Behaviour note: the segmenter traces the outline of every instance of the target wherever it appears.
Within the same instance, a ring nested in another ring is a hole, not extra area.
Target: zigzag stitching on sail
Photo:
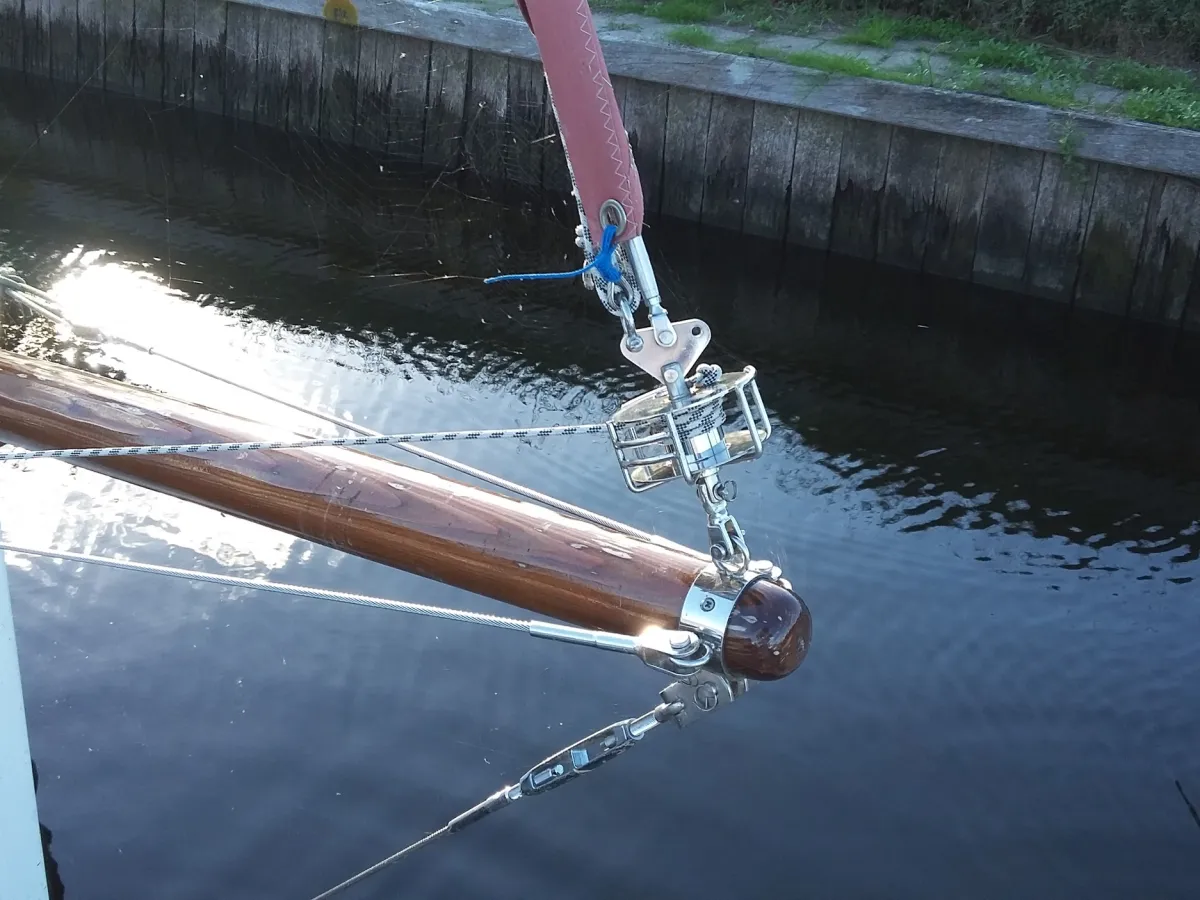
[[[590,17],[586,0],[580,0],[576,9],[581,21],[580,27],[585,39],[585,48],[589,54],[588,66],[593,82],[597,87],[596,96],[599,102],[604,126],[608,133],[607,143],[610,149],[610,156],[614,164],[614,173],[617,177],[623,197],[624,204],[627,210],[632,206],[632,192],[628,167],[622,164],[620,145],[617,136],[610,104],[603,94],[606,86],[611,90],[611,86],[600,67],[596,64],[599,57],[598,39],[593,28],[589,28]]]

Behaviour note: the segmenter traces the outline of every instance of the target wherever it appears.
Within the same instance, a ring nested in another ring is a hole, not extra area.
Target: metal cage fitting
[[[702,474],[712,473],[724,465],[750,460],[761,456],[764,442],[771,436],[771,425],[757,386],[755,369],[747,366],[741,373],[724,373],[714,385],[693,387],[690,400],[672,400],[667,386],[661,386],[624,404],[609,421],[609,434],[627,485],[633,492],[641,492],[680,478],[693,485]]]

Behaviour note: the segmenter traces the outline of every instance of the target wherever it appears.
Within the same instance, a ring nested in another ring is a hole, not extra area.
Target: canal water
[[[435,898],[945,897],[1192,898],[1200,895],[1200,828],[1184,797],[1200,805],[1200,413],[1195,342],[1017,297],[952,287],[900,273],[656,223],[646,232],[672,314],[710,320],[722,366],[756,365],[777,429],[763,460],[737,469],[737,508],[756,554],[777,560],[812,607],[815,635],[808,662],[789,680],[756,688],[720,718],[685,731],[660,731],[612,766],[434,845],[345,896]],[[42,817],[67,898],[307,898],[436,828],[555,750],[614,720],[650,709],[666,679],[626,659],[448,623],[13,555],[8,558]],[[434,179],[349,153],[85,94],[73,100],[5,89],[0,107],[0,263],[53,293],[69,316],[153,345],[281,397],[388,431],[592,422],[647,386],[618,355],[619,327],[576,282],[484,286],[499,271],[554,271],[576,266],[569,214],[536,193],[502,196],[449,171]],[[6,541],[512,614],[497,604],[52,461],[0,470],[0,521]],[[448,454],[685,543],[701,546],[704,524],[694,496],[680,485],[637,496],[625,490],[603,437],[441,446]],[[7,303],[2,346],[309,431],[312,421],[150,357],[71,339]]]

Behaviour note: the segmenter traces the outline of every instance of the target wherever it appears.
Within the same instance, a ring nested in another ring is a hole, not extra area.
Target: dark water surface
[[[481,898],[940,897],[1194,898],[1200,895],[1200,833],[1174,783],[1200,802],[1200,424],[1195,348],[1180,335],[1148,334],[1016,297],[980,295],[854,264],[661,226],[647,234],[673,314],[708,318],[722,365],[755,364],[779,429],[762,461],[739,468],[737,509],[757,554],[775,558],[812,605],[816,642],[805,666],[787,681],[757,688],[721,718],[684,732],[663,731],[612,766],[430,848],[347,897]],[[8,559],[43,816],[69,898],[307,898],[442,824],[552,751],[617,718],[649,709],[666,680],[626,659],[448,623],[13,556]],[[68,312],[317,409],[343,411],[383,431],[595,421],[644,385],[617,354],[618,328],[576,284],[483,287],[483,275],[575,266],[568,218],[415,177],[179,115],[81,98],[50,124],[47,102],[8,90],[0,116],[0,262],[55,293]],[[506,613],[501,605],[51,461],[0,472],[0,519],[5,540]],[[625,490],[603,438],[442,447],[452,455],[695,546],[703,540],[701,511],[682,485],[636,497]],[[102,371],[234,411],[311,429],[309,421],[134,352],[77,344],[7,305],[2,346]]]

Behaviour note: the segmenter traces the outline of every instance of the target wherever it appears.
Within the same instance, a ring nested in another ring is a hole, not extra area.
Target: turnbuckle
[[[532,796],[558,787],[586,772],[594,770],[636,744],[651,730],[683,712],[685,705],[684,701],[667,701],[664,697],[664,702],[642,716],[613,723],[547,758],[527,772],[518,782],[520,797]]]

